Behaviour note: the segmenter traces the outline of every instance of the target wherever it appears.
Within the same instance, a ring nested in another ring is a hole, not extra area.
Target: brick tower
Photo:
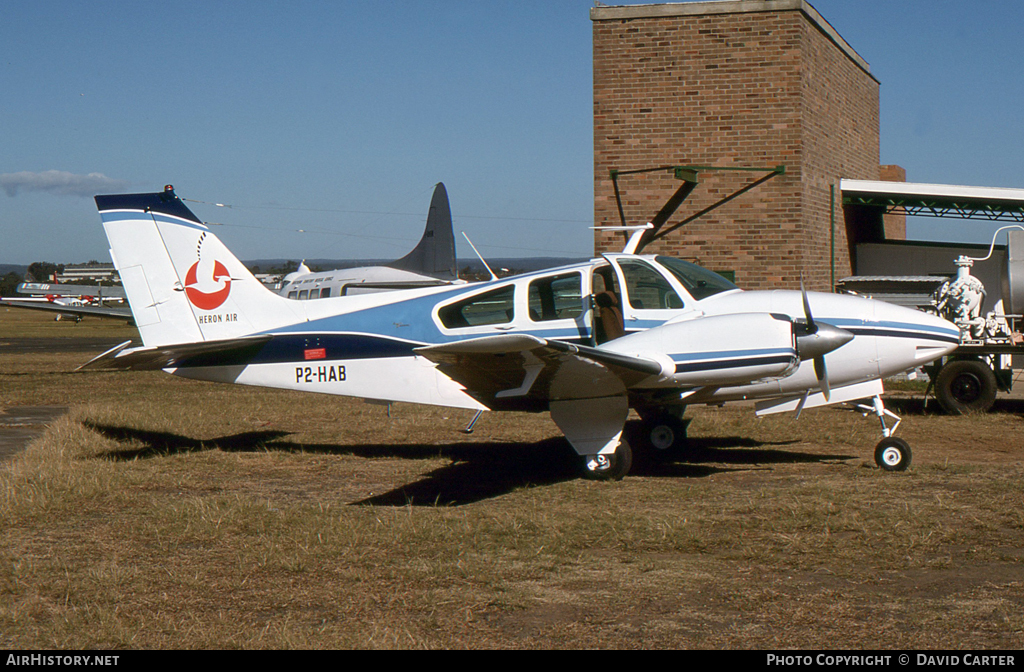
[[[806,0],[722,0],[655,5],[599,6],[592,9],[594,86],[595,221],[598,226],[621,223],[609,172],[673,165],[785,168],[785,172],[645,248],[644,253],[663,253],[694,261],[719,272],[733,273],[737,283],[749,289],[799,286],[801,274],[808,289],[829,290],[831,280],[851,273],[850,254],[838,191],[839,178],[879,179],[879,85],[866,63]],[[669,171],[620,177],[619,184],[627,224],[641,224],[651,219],[681,183]],[[701,171],[698,186],[669,224],[677,222],[757,179],[754,173]],[[621,250],[623,235],[605,232],[595,236],[596,252]]]

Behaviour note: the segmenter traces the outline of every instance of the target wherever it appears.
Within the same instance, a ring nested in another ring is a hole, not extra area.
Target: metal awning
[[[917,216],[950,217],[999,221],[1024,222],[1024,189],[1017,189],[878,181],[853,180],[843,179],[840,183],[843,205],[883,208],[885,212]]]

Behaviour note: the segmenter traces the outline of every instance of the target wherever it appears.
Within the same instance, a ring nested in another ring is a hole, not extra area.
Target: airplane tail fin
[[[458,279],[456,265],[455,244],[449,200],[443,183],[438,183],[435,187],[423,236],[417,245],[409,254],[387,265],[389,267],[430,276],[443,280],[453,281]]]
[[[301,306],[275,294],[265,287],[182,202],[169,185],[163,192],[136,194],[100,195],[95,198],[109,243],[112,259],[120,276],[137,326],[145,346],[160,346],[235,338],[296,322],[303,318]]]

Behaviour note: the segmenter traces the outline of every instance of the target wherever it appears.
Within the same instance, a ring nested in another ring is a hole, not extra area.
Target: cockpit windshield
[[[721,292],[738,289],[737,286],[720,275],[689,262],[666,256],[656,256],[655,261],[672,273],[683,286],[697,301]]]

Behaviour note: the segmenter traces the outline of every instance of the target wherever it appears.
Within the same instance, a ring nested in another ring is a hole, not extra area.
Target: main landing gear
[[[678,459],[683,456],[687,448],[687,428],[690,421],[668,411],[660,410],[643,418],[637,431],[625,431],[614,453],[610,454],[589,455],[583,457],[583,477],[592,480],[619,480],[628,474],[634,462],[634,458],[651,463],[662,463]],[[637,447],[635,454],[630,441],[626,436],[627,432]]]
[[[583,478],[590,480],[622,480],[629,472],[632,466],[633,455],[632,449],[627,440],[623,437],[613,453],[609,454],[588,455],[583,457]]]
[[[872,412],[879,420],[884,438],[876,445],[874,456],[876,464],[882,469],[888,471],[904,471],[910,466],[912,459],[912,452],[907,442],[894,436],[895,430],[901,422],[901,418],[885,408],[880,396],[875,396],[872,400],[872,405],[857,404],[857,408],[862,411],[865,417]],[[896,420],[890,428],[886,423],[886,416]]]
[[[684,418],[667,410],[661,410],[655,413],[643,416],[642,422],[640,426],[642,448],[644,457],[655,463],[661,463],[677,459],[683,456],[687,449],[687,430],[690,420]]]

